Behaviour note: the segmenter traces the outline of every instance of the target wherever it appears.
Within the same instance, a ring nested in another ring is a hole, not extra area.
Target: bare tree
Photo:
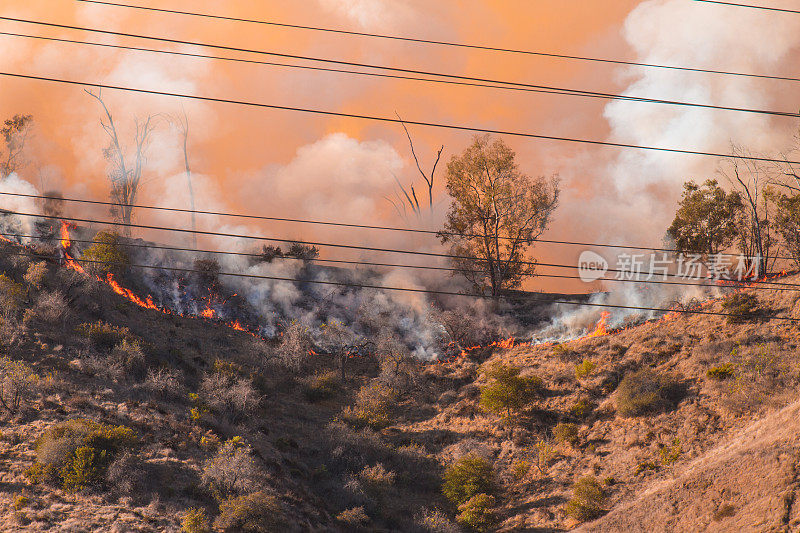
[[[111,212],[115,219],[125,224],[124,233],[130,236],[130,224],[132,219],[133,205],[136,201],[143,170],[146,160],[145,154],[148,146],[150,136],[155,126],[155,115],[149,115],[143,122],[136,117],[135,122],[134,150],[130,161],[125,149],[121,143],[113,117],[108,107],[103,99],[101,90],[95,93],[85,88],[85,92],[97,100],[101,105],[105,114],[105,119],[101,119],[101,124],[109,138],[110,142],[103,152],[105,157],[111,164],[108,174],[111,187],[110,195],[112,200],[116,205],[112,206]]]
[[[429,173],[423,171],[418,157],[416,153],[412,137],[400,115],[396,111],[396,114],[406,134],[410,147],[411,153],[415,161],[416,167],[423,179],[427,187],[428,204],[428,208],[432,213],[433,207],[433,191],[435,184],[435,173],[445,146],[443,144],[438,151],[436,159]],[[422,209],[413,182],[409,186],[408,191],[395,176],[395,180],[402,195],[395,193],[397,203],[392,199],[387,197],[401,216],[406,216],[406,205],[418,217],[422,214]]]
[[[770,197],[766,189],[772,181],[770,172],[758,161],[753,160],[751,152],[740,146],[732,145],[732,158],[728,160],[728,164],[719,171],[737,190],[745,206],[744,215],[740,221],[739,240],[739,250],[747,258],[748,268],[757,275],[763,275],[774,261],[773,252],[776,242],[771,226]]]
[[[10,118],[5,120],[3,126],[0,130],[0,134],[2,134],[6,148],[3,160],[0,164],[0,178],[4,178],[22,167],[25,163],[22,159],[22,155],[30,130],[33,119],[31,115],[22,115],[18,114]]]
[[[192,231],[192,246],[197,249],[197,244],[195,203],[193,191],[191,170],[190,168],[188,152],[188,145],[189,125],[187,116],[185,110],[182,110],[182,115],[170,116],[168,120],[174,126],[178,129],[182,137],[182,143],[186,177],[190,200]]]

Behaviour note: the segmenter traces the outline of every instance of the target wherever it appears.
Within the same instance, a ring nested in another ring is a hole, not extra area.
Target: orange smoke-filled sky
[[[787,149],[798,123],[784,119],[571,97],[386,79],[109,49],[0,36],[1,71],[390,118],[397,111],[404,119],[553,135],[724,152],[732,139],[758,150]],[[443,195],[444,163],[470,143],[471,133],[411,126],[421,164],[429,168],[440,144],[445,148],[439,174],[437,211],[429,220],[401,219],[385,197],[396,193],[396,181],[421,185],[403,130],[399,125],[106,90],[104,94],[127,143],[131,141],[134,118],[159,113],[140,195],[141,203],[188,207],[180,136],[164,117],[185,112],[189,123],[189,152],[196,183],[198,208],[290,217],[437,228],[447,203]],[[427,2],[420,0],[187,1],[129,0],[131,4],[263,20],[558,53],[798,76],[800,18],[678,0],[619,0],[598,2],[551,0],[484,0]],[[0,9],[4,16],[262,50],[495,79],[736,106],[797,110],[799,84],[621,67],[593,63],[384,40],[150,12],[64,0],[8,0]],[[717,161],[674,155],[629,153],[621,150],[510,137],[505,139],[517,151],[522,169],[532,175],[560,174],[564,195],[547,238],[658,246],[685,179],[711,177]],[[98,103],[76,86],[0,77],[0,117],[29,112],[37,123],[21,176],[40,190],[62,190],[65,196],[103,198],[109,193],[102,150],[107,144]],[[393,235],[282,225],[247,226],[240,221],[207,219],[204,227],[283,236],[434,250],[437,243]],[[4,21],[1,31],[309,65],[301,61],[101,35]],[[581,250],[541,244],[534,254],[544,262],[573,263]],[[585,285],[540,279],[533,286],[545,289],[587,290]],[[153,215],[157,223],[186,225],[186,217]]]

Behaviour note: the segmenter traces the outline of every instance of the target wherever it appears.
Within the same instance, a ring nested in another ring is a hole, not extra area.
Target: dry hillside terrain
[[[347,361],[343,372],[335,358],[303,351],[286,353],[286,342],[261,339],[214,321],[170,315],[137,306],[113,292],[107,284],[59,265],[45,252],[38,258],[8,255],[0,259],[2,408],[0,501],[3,531],[454,531],[483,530],[516,531],[768,531],[795,530],[800,522],[795,496],[798,479],[798,323],[763,319],[764,314],[800,316],[798,291],[751,289],[704,306],[704,310],[736,312],[739,319],[688,314],[649,322],[611,334],[554,345],[477,348],[446,364],[365,356]],[[505,379],[527,385],[525,401],[511,409],[493,409],[491,400],[506,401],[514,391],[496,388]]]

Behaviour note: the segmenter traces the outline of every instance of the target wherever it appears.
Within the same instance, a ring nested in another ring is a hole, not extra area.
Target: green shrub
[[[638,476],[640,474],[646,471],[657,471],[661,468],[659,465],[651,461],[645,461],[638,464],[635,470],[634,475]]]
[[[719,380],[725,380],[734,376],[735,375],[736,365],[732,363],[724,363],[720,365],[707,370],[707,377],[712,379]]]
[[[87,268],[92,272],[103,275],[113,272],[117,273],[123,271],[130,261],[129,257],[120,243],[120,235],[112,231],[100,231],[95,236],[94,243],[82,252],[81,259],[88,261]]]
[[[10,318],[16,315],[26,297],[26,289],[4,273],[0,275],[0,309],[4,318]]]
[[[181,522],[183,533],[211,533],[211,525],[205,510],[197,508],[188,508]]]
[[[322,401],[336,396],[340,389],[340,384],[337,372],[332,371],[314,375],[309,379],[304,390],[305,397],[312,402]]]
[[[22,404],[28,401],[34,393],[41,380],[40,378],[29,366],[22,362],[13,360],[5,356],[0,357],[0,403],[7,410],[11,412],[17,412]]]
[[[571,415],[579,419],[583,419],[590,415],[594,407],[594,406],[589,400],[585,399],[579,399],[570,407],[569,411]]]
[[[214,525],[226,532],[249,532],[256,533],[277,531],[288,527],[289,525],[285,518],[279,502],[276,497],[263,491],[226,499],[220,505],[220,514],[215,521]]]
[[[89,338],[98,349],[110,350],[123,341],[127,341],[131,343],[136,343],[137,339],[132,335],[127,327],[120,327],[112,325],[102,321],[98,321],[93,323],[83,323],[78,326],[77,331],[80,334]]]
[[[580,380],[589,377],[596,367],[595,363],[585,358],[582,363],[576,365],[575,371],[575,375],[576,379]]]
[[[574,445],[578,442],[578,427],[576,424],[560,422],[553,429],[553,437],[556,442]]]
[[[474,496],[483,493],[489,494],[493,493],[495,486],[493,467],[487,460],[479,456],[470,454],[463,457],[447,468],[444,473],[443,492],[446,498],[457,507]]]
[[[757,316],[760,312],[758,299],[753,293],[737,292],[727,296],[722,302],[722,309],[730,315],[726,318],[728,323],[739,323],[747,321]]]
[[[29,502],[29,498],[24,495],[18,494],[14,500],[12,506],[14,510],[18,511],[22,509],[27,506]]]
[[[573,498],[566,504],[566,513],[573,518],[582,522],[598,517],[603,511],[606,498],[603,488],[596,478],[590,476],[579,479],[573,487]]]
[[[482,532],[489,531],[496,521],[496,517],[493,508],[495,505],[495,498],[490,495],[482,493],[474,496],[462,504],[458,506],[459,512],[456,517],[457,522],[475,531]]]
[[[675,378],[665,374],[661,374],[649,368],[644,368],[638,371],[627,374],[620,383],[617,389],[617,397],[616,401],[617,411],[623,416],[636,416],[660,411],[674,405],[678,390],[678,384]]]
[[[394,389],[381,382],[375,382],[371,384],[362,386],[356,396],[355,404],[344,409],[341,416],[344,421],[355,427],[369,427],[375,430],[383,429],[391,424],[394,405],[397,395]]]
[[[678,461],[683,452],[680,439],[676,437],[670,446],[665,446],[660,449],[659,453],[662,464],[666,466],[673,464]]]
[[[28,285],[35,289],[40,289],[48,270],[46,261],[40,261],[38,262],[34,262],[29,265],[23,279]]]
[[[540,473],[544,474],[557,455],[555,450],[552,444],[545,440],[541,440],[536,443],[533,451],[534,457],[536,461],[536,465]]]
[[[102,424],[86,419],[74,419],[51,426],[36,442],[37,463],[27,472],[33,482],[42,481],[61,484],[64,489],[74,491],[101,484],[108,466],[122,450],[132,447],[137,440],[134,431],[124,426],[114,426]]]
[[[358,506],[343,511],[338,514],[336,518],[341,522],[354,526],[362,526],[370,522],[370,520],[365,511],[363,506]]]
[[[520,411],[526,407],[541,393],[543,386],[542,380],[535,376],[521,376],[519,368],[498,363],[484,370],[484,376],[490,381],[481,388],[480,399],[480,405],[488,411],[509,418],[516,412]]]
[[[532,465],[527,461],[523,460],[519,460],[514,462],[511,467],[511,475],[516,481],[520,481],[525,478],[530,471]]]

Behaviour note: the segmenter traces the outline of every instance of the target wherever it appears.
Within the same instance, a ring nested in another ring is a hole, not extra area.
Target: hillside
[[[172,315],[140,307],[114,293],[106,283],[60,266],[44,250],[39,258],[5,255],[1,260],[3,423],[0,443],[2,531],[178,531],[189,509],[201,510],[218,531],[460,531],[454,518],[458,510],[442,496],[442,477],[449,465],[464,457],[484,458],[493,471],[493,531],[563,531],[581,524],[566,512],[576,480],[592,475],[603,489],[599,517],[582,525],[586,531],[719,529],[770,530],[797,525],[798,510],[794,503],[797,455],[798,324],[758,319],[758,313],[798,315],[797,291],[752,290],[760,310],[734,323],[715,316],[688,315],[653,321],[609,335],[554,345],[477,348],[446,364],[365,356],[347,362],[345,373],[333,357],[296,352],[287,359],[282,342],[261,339],[216,321]],[[499,361],[542,379],[535,400],[510,423],[480,407],[481,390],[487,383],[485,370]],[[659,394],[639,415],[620,415],[620,384],[626,376],[646,366]],[[703,309],[722,310],[720,301]]]

